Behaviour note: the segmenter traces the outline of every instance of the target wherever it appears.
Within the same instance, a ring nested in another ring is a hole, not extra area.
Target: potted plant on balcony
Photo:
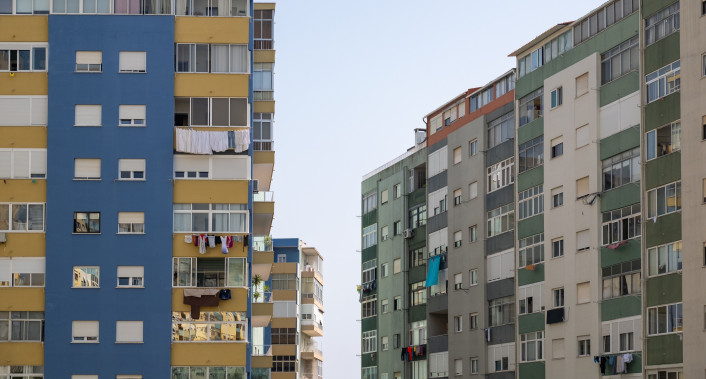
[[[261,297],[261,293],[256,289],[262,284],[262,280],[261,275],[257,274],[252,277],[252,283],[253,299],[256,301]]]

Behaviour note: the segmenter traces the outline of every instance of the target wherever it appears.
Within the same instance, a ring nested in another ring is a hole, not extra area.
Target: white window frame
[[[490,193],[508,186],[514,183],[514,156],[487,167],[487,179],[488,183],[487,188],[487,193]]]
[[[80,73],[102,73],[102,51],[75,51],[75,72]]]
[[[647,253],[648,261],[647,269],[649,278],[650,277],[660,276],[682,271],[682,241],[677,241],[653,247],[648,249]],[[665,268],[662,270],[662,265]]]
[[[520,339],[521,349],[520,360],[521,362],[544,361],[544,331],[538,331],[522,334],[520,334]],[[534,355],[532,356],[529,355],[529,350],[530,346],[534,346]]]
[[[591,353],[590,348],[590,336],[578,336],[577,339],[578,347],[577,356],[580,357],[590,356]]]
[[[146,181],[146,159],[134,158],[124,158],[119,160],[118,165],[118,180],[125,181]],[[143,170],[139,170],[140,167]]]
[[[73,266],[73,282],[72,288],[100,288],[100,266]],[[94,272],[87,272],[87,270],[91,270]]]
[[[11,258],[0,258],[0,287],[35,287],[40,288],[45,286],[45,275],[46,273],[45,258],[32,258],[15,257]],[[37,284],[41,279],[41,285]]]
[[[515,225],[515,216],[514,203],[509,203],[487,212],[487,237],[492,237],[513,230]]]
[[[7,213],[5,218],[8,222],[7,228],[2,228],[0,225],[0,232],[25,233],[44,233],[46,225],[46,208],[45,203],[0,203],[0,207],[7,206]],[[37,206],[41,206],[42,221],[41,222],[41,229],[29,229],[31,225],[29,218],[30,211],[30,207],[36,209]],[[13,221],[13,213],[12,209],[16,207],[22,207],[23,205],[26,209],[25,214],[26,215],[25,222],[21,222],[16,225]],[[20,227],[24,224],[24,228]]]
[[[683,303],[673,303],[671,304],[664,304],[652,307],[648,307],[646,312],[648,317],[647,324],[648,336],[649,336],[683,333]],[[667,327],[664,331],[659,330],[659,322],[658,317],[661,309],[663,309],[665,319],[663,324]]]
[[[454,332],[459,333],[463,331],[463,327],[462,322],[463,317],[459,315],[455,316],[454,317]]]
[[[551,243],[552,245],[552,258],[559,258],[564,256],[565,249],[564,245],[564,241],[563,237],[559,237],[559,238],[552,239]]]
[[[533,265],[543,263],[545,258],[544,245],[544,233],[534,234],[518,241],[518,268],[522,268],[529,264]]]
[[[543,297],[543,290],[544,284],[541,282],[523,286],[517,288],[518,310],[518,315],[522,315],[543,312],[544,308]]]
[[[31,43],[23,42],[19,43],[7,42],[2,42],[0,45],[0,51],[8,51],[8,60],[6,61],[7,69],[3,69],[1,64],[0,67],[0,72],[46,72],[48,68],[48,60],[49,54],[48,43]],[[17,62],[19,59],[19,51],[28,51],[29,56],[28,69],[18,69],[12,70],[10,63],[12,53],[10,51],[16,51]],[[35,64],[38,59],[35,55],[37,49],[44,49],[44,69],[35,69]]]
[[[145,234],[144,212],[118,212],[118,234]]]
[[[680,6],[679,1],[662,9],[653,15],[645,19],[645,47],[650,45],[680,30],[680,24],[679,20],[680,16]],[[657,36],[657,30],[661,30],[661,35]]]
[[[102,160],[99,158],[74,158],[74,175],[73,180],[100,180],[101,176]]]
[[[144,288],[144,266],[117,266],[117,281],[116,288]],[[127,279],[128,284],[120,284],[121,279]]]
[[[518,220],[522,220],[528,218],[544,213],[544,199],[543,184],[528,189],[518,193]]]
[[[174,278],[172,284],[172,288],[214,288],[210,287],[198,286],[198,281],[197,276],[198,272],[198,262],[199,258],[193,257],[173,257],[173,267],[172,269]],[[224,281],[223,286],[218,286],[216,287],[237,288],[248,287],[246,278],[248,277],[248,266],[246,258],[233,257],[231,258],[224,258],[224,269],[223,273]],[[241,261],[242,273],[242,283],[229,283],[230,276],[229,272],[231,265],[231,261]],[[185,282],[185,285],[179,285],[180,278],[176,275],[181,272],[180,267],[181,262],[188,262],[189,268],[188,278]],[[175,268],[180,271],[175,273]],[[295,277],[295,283],[298,283]]]
[[[680,91],[680,60],[677,60],[645,76],[645,96],[646,104],[650,103],[665,97],[673,93]]]
[[[0,120],[0,126],[46,126],[48,117],[48,96],[44,95],[34,96],[10,96],[0,95],[0,114],[4,115]],[[8,117],[8,113],[14,117]]]
[[[176,220],[176,215],[186,215],[203,214],[207,215],[208,223],[207,230],[194,230],[192,222],[193,219],[189,219],[189,230],[177,230],[177,223],[174,221],[174,233],[243,233],[241,234],[249,233],[249,212],[247,204],[239,204],[191,203],[174,203],[174,215]],[[229,215],[228,220],[228,230],[224,231],[218,231],[214,230],[213,219],[215,215],[223,215],[225,214]],[[230,218],[234,215],[240,215],[245,217],[240,223],[241,229],[236,231],[231,227]],[[208,205],[207,209],[193,209],[194,204],[204,205]],[[229,205],[229,209],[214,209],[215,206],[222,206]]]
[[[146,51],[119,51],[119,73],[146,73]],[[125,62],[129,59],[131,61],[136,61],[141,60],[140,64],[135,66],[127,64],[133,62]]]
[[[563,91],[562,87],[557,87],[550,92],[550,109],[553,109],[558,107],[562,105],[563,103]]]
[[[377,223],[364,227],[362,233],[362,248],[365,249],[377,245]]]
[[[46,179],[47,175],[47,149],[26,149],[0,148],[0,168],[4,168],[0,173],[0,179]],[[2,174],[3,171],[7,172],[7,175]],[[26,155],[26,160],[24,159],[23,155]]]
[[[641,205],[638,203],[629,206],[602,213],[602,246],[630,240],[641,236]],[[624,230],[627,225],[628,229]]]
[[[488,373],[515,371],[515,342],[488,346]]]
[[[203,319],[196,321],[191,318],[191,312],[172,312],[172,343],[244,343],[248,342],[248,331],[249,321],[246,316],[245,312],[201,312]],[[236,338],[229,340],[210,340],[210,338],[218,334],[210,330],[217,325],[221,326],[217,329],[223,332],[228,331]],[[197,328],[205,328],[205,332],[201,335],[197,335]],[[191,339],[205,336],[205,339]],[[183,337],[187,338],[179,339]]]
[[[120,104],[119,107],[119,113],[118,126],[123,127],[146,127],[146,105],[132,104]]]
[[[362,332],[362,336],[361,340],[362,344],[361,349],[361,353],[365,354],[369,353],[373,353],[377,352],[377,330],[368,331]]]
[[[648,198],[648,219],[656,218],[665,215],[681,211],[681,181],[677,181],[652,189],[647,192]],[[663,212],[660,213],[658,201],[659,192],[664,192]],[[669,208],[670,199],[674,199],[671,201],[676,205],[670,208],[674,209]],[[672,195],[668,194],[672,191]]]
[[[602,161],[603,183],[603,188],[605,192],[619,187],[640,181],[640,147],[620,153]],[[624,177],[625,171],[628,171],[628,178]]]
[[[45,312],[41,311],[4,311],[4,316],[0,316],[0,326],[6,334],[2,342],[43,342],[45,337],[44,328],[45,316]],[[12,375],[4,378],[12,379],[19,378],[19,376]],[[36,334],[38,338],[34,340],[32,334]],[[19,330],[12,330],[16,328]]]
[[[646,160],[650,161],[672,153],[681,150],[681,122],[679,120],[673,122],[654,129],[646,133]],[[663,146],[664,150],[660,151],[657,137],[658,131],[669,128],[669,132],[670,140],[668,145]],[[639,159],[639,147],[638,150],[638,157]],[[639,179],[639,170],[638,172],[638,181]]]
[[[99,321],[72,321],[72,339],[71,343],[99,343]],[[95,329],[95,333],[81,333],[76,329]]]

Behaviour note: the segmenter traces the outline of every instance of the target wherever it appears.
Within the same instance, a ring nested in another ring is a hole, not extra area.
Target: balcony
[[[252,175],[253,179],[258,181],[258,186],[259,190],[269,191],[273,174],[275,153],[274,150],[261,150],[255,149],[253,156],[253,168]]]
[[[253,194],[253,235],[269,235],[272,223],[274,212],[274,193],[267,191],[260,191],[260,192]]]
[[[258,357],[265,356],[272,356],[272,345],[255,345],[255,343],[252,347],[252,355],[253,357],[258,356]]]
[[[254,251],[263,252],[269,252],[273,251],[273,244],[270,236],[254,236],[252,245]]]
[[[314,320],[308,319],[310,320],[301,320],[301,328],[303,333],[311,337],[316,337],[323,336],[323,325],[321,321]]]
[[[308,343],[302,344],[301,349],[301,358],[304,360],[311,360],[315,359],[316,360],[323,361],[323,343],[316,341],[312,340]]]
[[[274,151],[274,141],[272,140],[253,140],[253,147],[255,151]]]

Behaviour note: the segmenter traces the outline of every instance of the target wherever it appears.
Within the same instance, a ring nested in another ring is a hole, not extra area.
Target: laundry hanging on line
[[[195,154],[212,154],[215,152],[223,152],[229,149],[233,149],[237,153],[248,150],[250,143],[250,133],[249,129],[232,131],[203,131],[184,128],[176,128],[176,151]]]

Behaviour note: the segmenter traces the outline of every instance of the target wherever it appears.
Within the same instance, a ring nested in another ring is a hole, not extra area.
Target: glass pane
[[[12,209],[12,230],[21,230],[26,231],[28,226],[27,223],[27,205],[21,204],[13,204]]]
[[[191,112],[190,116],[191,120],[191,125],[199,125],[203,126],[208,125],[209,118],[208,105],[208,98],[191,98]]]
[[[211,125],[216,126],[228,126],[229,120],[229,98],[212,98],[212,121]]]
[[[207,213],[193,213],[191,221],[192,223],[192,231],[197,232],[205,232],[209,231],[208,226],[208,222],[209,222]]]

